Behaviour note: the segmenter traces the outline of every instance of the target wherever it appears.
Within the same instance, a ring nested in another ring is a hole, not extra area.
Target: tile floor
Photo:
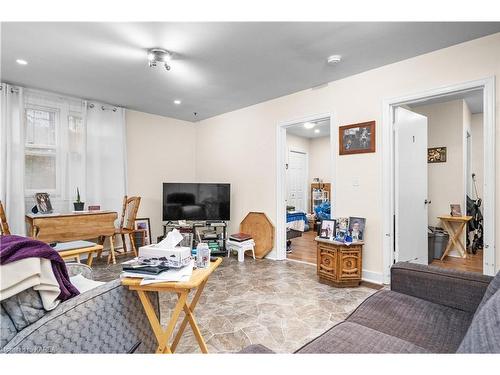
[[[366,298],[377,291],[365,286],[354,288],[336,288],[318,283],[315,266],[289,261],[253,260],[247,256],[244,263],[238,263],[235,257],[226,258],[210,279],[195,311],[195,316],[208,347],[209,353],[221,353],[236,352],[250,344],[260,343],[279,353],[292,353],[306,343],[342,320]],[[108,266],[103,261],[94,263],[95,278],[105,281],[116,278],[120,271],[120,265]],[[196,353],[200,352],[193,334],[188,326],[177,348],[177,353]],[[163,293],[160,298],[161,322],[166,323],[174,303],[173,296]],[[119,257],[119,262],[126,259]]]

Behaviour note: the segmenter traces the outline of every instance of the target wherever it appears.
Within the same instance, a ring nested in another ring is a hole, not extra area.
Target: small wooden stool
[[[452,216],[448,215],[444,216],[437,216],[443,223],[443,225],[450,235],[450,240],[441,258],[442,262],[444,259],[453,248],[456,247],[460,254],[462,258],[466,258],[467,254],[466,250],[464,246],[460,237],[463,233],[464,229],[466,225],[472,218],[472,216]],[[455,227],[454,224],[458,224]]]

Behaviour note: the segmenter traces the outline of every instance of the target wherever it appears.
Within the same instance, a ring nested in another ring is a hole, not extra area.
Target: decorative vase
[[[74,204],[74,211],[83,211],[84,209],[84,202],[76,202],[72,203]]]

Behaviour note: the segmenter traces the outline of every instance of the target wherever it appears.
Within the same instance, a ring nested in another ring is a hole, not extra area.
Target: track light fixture
[[[169,62],[171,61],[172,57],[172,53],[166,50],[158,48],[153,48],[148,50],[148,55],[149,67],[156,67],[158,63],[159,64],[164,64],[166,70],[170,70],[171,66],[170,68]]]

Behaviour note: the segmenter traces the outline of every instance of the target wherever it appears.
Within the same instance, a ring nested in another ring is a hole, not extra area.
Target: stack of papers
[[[194,265],[194,260],[192,260],[189,265],[181,268],[171,268],[167,270],[156,275],[136,273],[137,272],[129,272],[123,271],[120,276],[122,278],[142,278],[140,285],[145,285],[157,283],[168,282],[184,282],[188,281],[191,277]],[[124,263],[124,264],[135,261],[136,261],[135,259]]]

